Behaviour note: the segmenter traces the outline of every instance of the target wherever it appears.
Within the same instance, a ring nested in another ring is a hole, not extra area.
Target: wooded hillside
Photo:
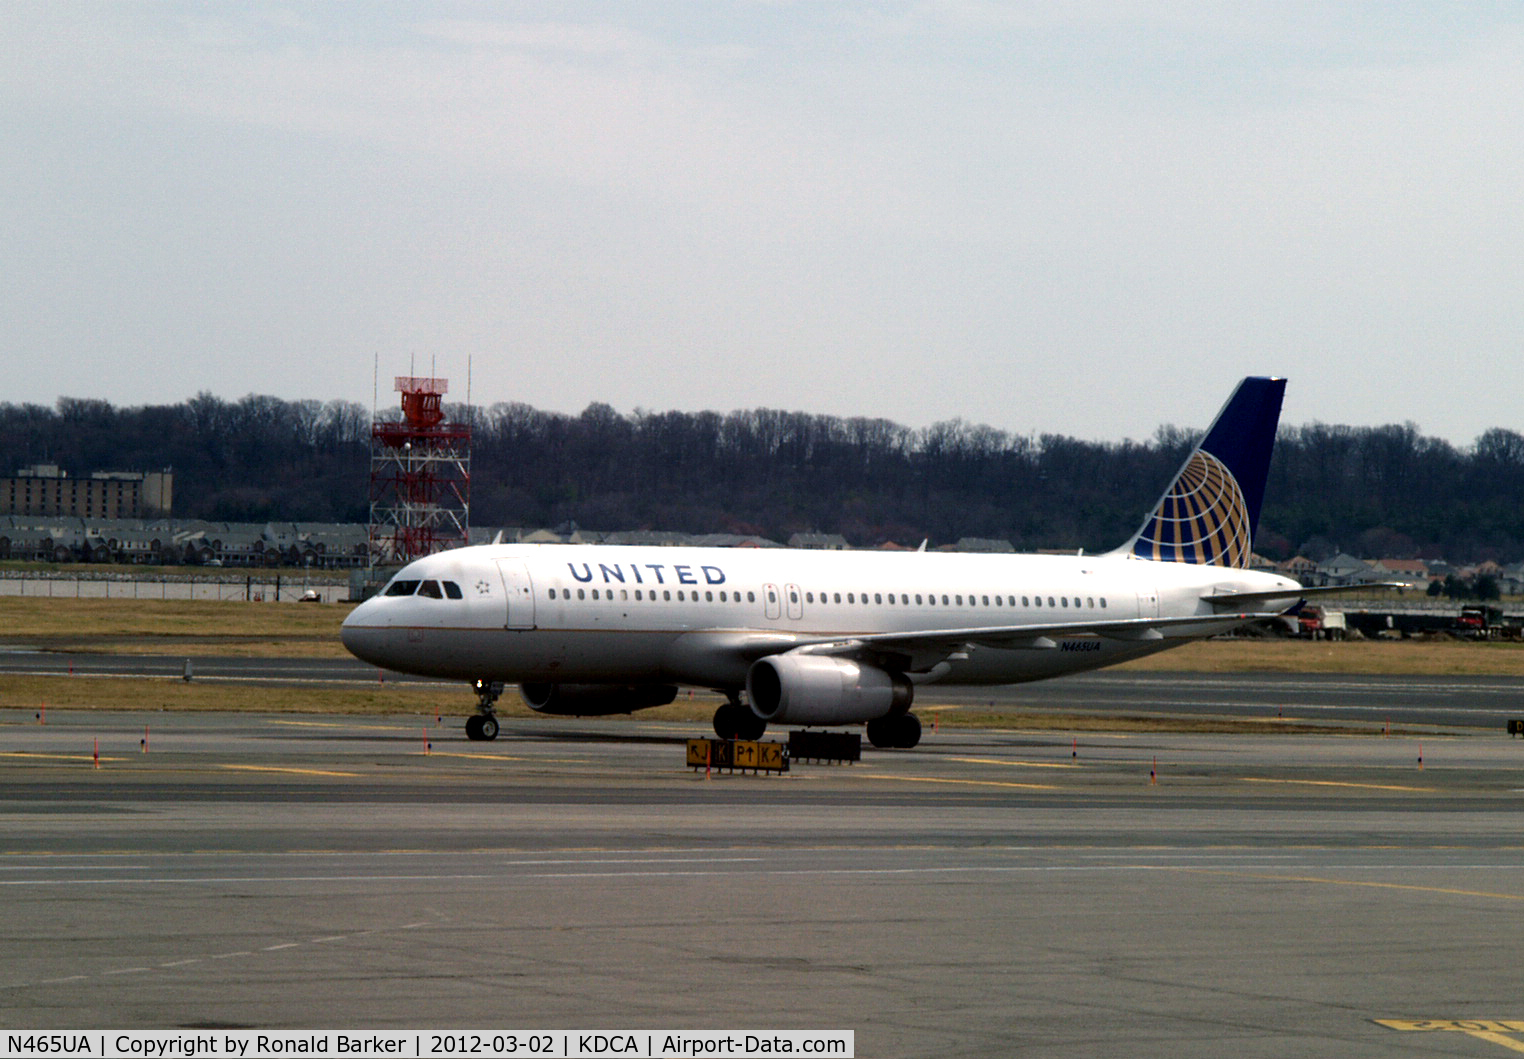
[[[839,532],[855,545],[939,543],[970,537],[1008,539],[1019,548],[1111,548],[1130,535],[1186,455],[1197,434],[1163,426],[1146,442],[1099,443],[1057,435],[1017,435],[955,420],[916,430],[881,419],[843,418],[777,411],[621,413],[597,403],[577,415],[556,414],[515,403],[449,413],[474,428],[472,522],[478,525],[557,526],[573,521],[585,528],[759,533],[778,540],[800,531]],[[0,474],[43,461],[71,472],[174,469],[176,516],[241,521],[364,521],[367,517],[370,412],[354,402],[287,401],[258,395],[231,402],[204,393],[179,405],[117,408],[103,401],[63,399],[54,408],[0,403]],[[1368,428],[1312,424],[1281,429],[1260,528],[1259,551],[1274,559],[1301,552],[1316,559],[1341,549],[1366,556],[1447,558],[1454,562],[1524,559],[1524,434],[1491,428],[1465,449],[1420,434],[1412,424]]]

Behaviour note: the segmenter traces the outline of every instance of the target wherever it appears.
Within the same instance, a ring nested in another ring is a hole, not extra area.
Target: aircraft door
[[[784,590],[788,616],[790,620],[801,620],[803,616],[803,593],[797,584],[787,584]]]
[[[777,586],[773,584],[763,584],[764,616],[769,620],[775,620],[780,618],[782,611],[780,594]]]
[[[505,617],[505,629],[535,629],[535,598],[532,580],[525,562],[521,559],[498,559],[497,563],[504,586],[507,609]]]
[[[1157,589],[1139,589],[1138,594],[1138,618],[1157,618],[1159,614],[1159,601]]]

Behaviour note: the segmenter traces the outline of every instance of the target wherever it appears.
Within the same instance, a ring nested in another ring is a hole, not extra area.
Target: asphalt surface
[[[1431,725],[1504,729],[1509,718],[1524,718],[1524,679],[1499,677],[1315,676],[1288,674],[1208,674],[1100,671],[1033,683],[986,688],[930,686],[918,690],[917,705],[951,704],[966,708],[1021,709],[1178,716],[1299,719],[1387,726]],[[381,678],[390,683],[437,687],[442,709],[468,714],[476,701],[466,685],[380,671],[353,658],[319,659],[208,657],[182,658],[146,655],[60,653],[0,643],[0,674],[106,677],[139,676],[180,678],[189,662],[194,680],[278,686],[284,684],[374,684]]]
[[[796,765],[787,775],[707,774],[686,768],[683,740],[705,726],[632,721],[513,720],[496,743],[467,743],[456,720],[66,711],[0,713],[0,1019],[12,1028],[855,1029],[858,1056],[1076,1056],[1497,1055],[1524,1049],[1523,965],[1514,928],[1524,902],[1524,745],[1490,724],[1503,699],[1490,682],[1460,682],[1446,707],[1487,726],[1404,735],[1108,735],[933,729],[914,752],[865,752],[858,765]],[[1202,697],[1202,709],[1264,708],[1253,696],[1184,681],[1134,680],[1132,702]],[[1360,709],[1363,682],[1298,679],[1310,697]],[[1126,686],[1088,676],[1087,702]]]

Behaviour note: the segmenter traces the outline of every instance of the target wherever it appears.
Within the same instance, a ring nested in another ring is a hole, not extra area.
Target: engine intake
[[[747,691],[754,712],[770,722],[801,725],[818,725],[856,723],[907,713],[913,700],[913,687],[906,677],[840,657],[792,653],[764,657],[753,664],[748,671]]]
[[[674,701],[679,690],[674,685],[637,685],[526,683],[520,686],[520,693],[527,704],[537,712],[562,716],[600,716],[631,713],[636,710],[665,705]]]

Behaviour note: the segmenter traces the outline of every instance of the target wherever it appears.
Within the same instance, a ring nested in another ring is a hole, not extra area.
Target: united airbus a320
[[[1289,578],[1248,568],[1285,385],[1281,378],[1244,379],[1131,540],[1111,552],[1094,555],[997,555],[543,545],[492,545],[461,548],[412,561],[343,623],[342,641],[355,656],[386,669],[471,682],[479,699],[465,729],[472,739],[494,739],[500,728],[494,705],[503,686],[516,682],[527,704],[541,713],[584,716],[621,714],[672,702],[680,688],[713,689],[727,697],[713,723],[722,737],[757,738],[770,726],[864,725],[874,746],[908,748],[918,744],[922,727],[912,709],[918,690],[929,685],[997,685],[1050,678],[1125,662],[1284,612],[1310,593]]]

